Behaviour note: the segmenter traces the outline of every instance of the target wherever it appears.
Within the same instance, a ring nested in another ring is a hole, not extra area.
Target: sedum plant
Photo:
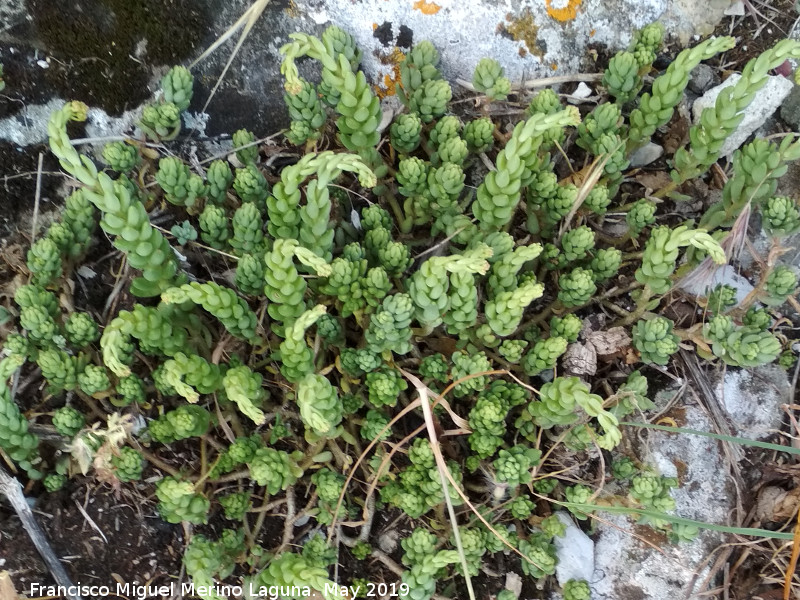
[[[384,124],[379,100],[359,66],[361,54],[352,35],[333,25],[318,37],[295,33],[280,51],[290,125],[285,139],[299,148],[289,163],[266,161],[250,131],[235,131],[230,160],[185,161],[178,143],[181,112],[189,109],[193,82],[188,70],[177,66],[164,77],[159,97],[141,114],[141,133],[162,146],[114,141],[101,151],[106,173],[70,142],[67,126],[86,119],[87,106],[72,102],[54,113],[48,127],[51,151],[80,186],[65,200],[64,210],[26,252],[27,279],[12,284],[14,306],[0,361],[0,448],[31,479],[54,491],[80,470],[122,485],[154,486],[159,512],[168,523],[206,524],[221,515],[234,526],[217,541],[194,535],[184,557],[187,572],[198,586],[248,571],[257,586],[297,586],[286,597],[328,594],[336,552],[317,531],[327,526],[357,561],[383,560],[370,530],[375,512],[395,508],[408,523],[397,596],[422,600],[459,588],[493,555],[514,548],[505,558],[533,581],[553,575],[557,561],[553,539],[565,530],[546,504],[563,498],[575,518],[589,521],[594,510],[582,505],[624,504],[664,512],[673,510],[672,484],[617,454],[610,467],[620,493],[560,481],[563,464],[622,446],[621,421],[652,409],[644,365],[667,365],[679,348],[695,344],[701,357],[740,368],[789,360],[782,310],[793,303],[798,274],[773,263],[754,275],[754,293],[739,304],[729,288],[709,289],[701,303],[674,292],[683,277],[703,277],[728,260],[736,217],[755,208],[777,256],[782,238],[799,230],[797,201],[776,193],[777,179],[800,154],[798,136],[788,134],[780,143],[757,139],[737,151],[720,203],[682,223],[661,200],[681,197],[681,184],[704,174],[777,62],[800,56],[800,43],[784,41],[747,66],[741,80],[702,116],[672,160],[672,183],[646,197],[626,181],[631,155],[671,120],[694,65],[732,47],[732,38],[712,38],[682,52],[649,84],[664,31],[653,25],[635,33],[632,46],[612,59],[602,79],[609,98],[589,111],[566,105],[552,88],[534,95],[521,121],[489,110],[510,95],[510,83],[494,60],[477,64],[472,86],[495,104],[478,101],[479,116],[450,103],[453,91],[439,69],[439,53],[429,41],[416,44],[398,63],[400,112]],[[73,292],[77,268],[94,248],[117,261],[114,284],[98,283],[113,301],[98,307]],[[20,372],[39,379],[69,464],[53,463],[52,441],[33,434],[47,417],[13,392]],[[576,378],[576,355],[591,346],[605,365]],[[286,525],[280,544],[263,529],[266,511],[280,512]],[[298,62],[308,57],[322,68],[319,85],[302,78]],[[569,581],[564,597],[588,598],[586,582]],[[606,353],[597,334],[612,334],[624,341]],[[677,323],[663,313],[676,302],[686,303]],[[628,225],[617,237],[604,227],[612,217]],[[672,526],[671,539],[689,539],[692,531]],[[334,525],[363,528],[355,540]],[[445,521],[452,505],[463,506],[452,524]],[[117,252],[109,254],[105,236],[95,234],[97,221]],[[611,368],[623,378],[593,377]]]

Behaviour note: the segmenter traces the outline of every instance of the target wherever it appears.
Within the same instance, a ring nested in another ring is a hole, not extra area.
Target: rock
[[[695,278],[690,275],[679,282],[679,287],[688,293],[698,296],[704,296],[717,285],[723,284],[732,286],[736,291],[736,297],[737,303],[743,301],[746,296],[753,290],[753,286],[746,278],[739,274],[735,268],[730,265],[724,265],[715,269],[710,277],[702,279]]]
[[[284,103],[279,51],[294,31],[319,35],[328,24],[337,24],[353,35],[363,52],[362,66],[369,80],[391,95],[403,53],[420,40],[430,39],[441,53],[441,70],[448,79],[470,79],[475,66],[483,56],[499,60],[511,81],[580,72],[589,46],[602,45],[611,53],[628,45],[635,29],[658,19],[685,44],[696,35],[708,34],[724,14],[730,0],[710,0],[704,3],[682,0],[607,0],[589,10],[577,0],[528,3],[473,0],[465,5],[457,0],[410,0],[403,3],[380,0],[299,0],[269,3],[248,36],[209,107],[206,133],[211,137],[245,127],[260,135],[268,135],[288,124]],[[50,0],[0,0],[0,15],[8,26],[0,35],[0,58],[6,64],[9,84],[6,93],[13,93],[14,76],[39,59],[52,59],[49,78],[70,84],[71,89],[49,83],[39,74],[35,94],[20,96],[30,111],[54,97],[81,99],[113,116],[137,109],[149,94],[146,80],[155,81],[168,64],[188,64],[243,15],[252,0],[173,0],[166,5],[155,0],[127,3],[122,0],[108,0],[116,7],[94,11],[95,0],[77,0],[82,8],[66,28],[54,27]],[[166,33],[134,30],[117,46],[108,46],[106,38],[93,35],[141,8],[155,11],[170,10],[170,18],[161,20],[173,27]],[[197,90],[190,110],[201,111],[227,60],[233,43],[226,44],[193,67]],[[318,81],[320,65],[304,60],[299,66],[302,77]],[[103,75],[95,86],[88,76],[63,72],[62,63]],[[60,30],[75,32],[68,52],[62,39],[50,39]],[[7,62],[11,41],[23,55],[13,66]],[[180,49],[173,52],[161,39],[181,41]],[[115,68],[110,70],[96,56],[115,61]],[[36,49],[19,41],[37,39]],[[89,37],[100,46],[84,48]],[[89,90],[102,84],[105,94]],[[93,36],[80,36],[84,26]],[[175,22],[186,25],[174,31]]]
[[[512,572],[506,573],[505,588],[503,588],[510,591],[516,596],[514,597],[519,598],[522,590],[522,586],[523,582],[521,576],[516,573]]]
[[[595,570],[590,582],[593,600],[618,600],[622,598],[664,599],[693,597],[690,582],[701,583],[709,570],[705,560],[722,539],[721,534],[703,529],[693,542],[676,545],[656,540],[657,550],[634,536],[635,520],[624,516],[602,514],[603,522],[598,522],[595,543]],[[724,460],[717,441],[700,436],[679,435],[658,431],[647,431],[645,447],[650,448],[650,455],[641,456],[643,463],[655,466],[665,476],[679,477],[681,488],[671,491],[677,506],[674,513],[682,517],[712,523],[725,523],[734,504]],[[703,410],[693,404],[685,404],[680,409],[683,427],[704,431],[713,431],[712,425]],[[659,407],[664,406],[678,391],[679,385],[655,395],[654,400]],[[641,530],[645,538],[652,540],[652,536]],[[693,578],[699,570],[699,578]]]
[[[758,440],[773,434],[780,427],[785,414],[779,406],[788,402],[791,388],[787,372],[778,365],[771,364],[752,369],[728,370],[716,390],[721,405],[728,413],[736,435],[747,439]]]
[[[630,166],[635,168],[645,166],[659,159],[664,153],[664,148],[658,144],[650,142],[635,151],[630,158]]]
[[[800,129],[800,86],[795,86],[784,101],[780,110],[780,116],[786,124],[796,131]]]
[[[694,542],[675,545],[657,542],[659,551],[643,543],[630,534],[634,522],[626,517],[603,515],[604,522],[598,524],[595,546],[595,574],[590,581],[594,600],[617,600],[621,598],[648,598],[659,599],[693,597],[698,590],[689,588],[689,581],[702,582],[709,570],[705,559],[722,538],[717,532],[702,530]],[[718,441],[700,436],[647,430],[645,447],[650,449],[649,455],[641,456],[642,462],[655,466],[665,476],[679,477],[681,487],[672,491],[676,504],[675,514],[685,518],[711,523],[727,523],[729,512],[734,506],[735,494],[729,481],[727,462]],[[783,417],[780,405],[787,402],[790,387],[788,374],[775,364],[752,369],[730,369],[710,383],[738,436],[759,440],[779,428]],[[681,427],[702,431],[718,431],[697,403],[684,403],[675,411]],[[796,500],[791,502],[777,493],[773,499],[759,497],[759,510],[785,519],[796,513]],[[662,407],[681,387],[677,385],[655,395],[656,410]],[[612,494],[616,484],[612,482],[607,489]],[[781,511],[790,505],[785,516]]]
[[[745,6],[743,0],[736,0],[729,8],[724,11],[725,16],[745,16]]]
[[[64,102],[59,98],[55,98],[46,104],[26,106],[21,113],[0,120],[0,139],[21,147],[39,144],[47,140],[47,123],[52,112],[61,108]]]
[[[775,112],[794,87],[794,83],[785,77],[769,76],[766,84],[757,94],[755,100],[744,110],[744,118],[738,127],[725,142],[721,150],[721,156],[728,156],[743,144],[750,135],[763,125],[767,118]],[[696,100],[693,106],[693,117],[695,124],[699,121],[702,111],[708,107],[713,107],[718,96],[723,89],[736,84],[741,75],[733,74],[723,83],[706,92],[702,97]]]
[[[591,96],[593,92],[591,88],[584,82],[580,82],[579,84],[571,96],[575,98],[585,99]]]
[[[697,94],[702,94],[708,90],[713,85],[718,82],[718,77],[715,70],[711,66],[704,63],[699,63],[691,72],[688,87],[691,91]]]
[[[555,513],[559,520],[566,525],[565,535],[561,537],[556,536],[554,540],[558,561],[556,568],[556,576],[561,587],[570,579],[591,581],[595,568],[595,552],[594,543],[574,522],[567,512],[560,511]]]

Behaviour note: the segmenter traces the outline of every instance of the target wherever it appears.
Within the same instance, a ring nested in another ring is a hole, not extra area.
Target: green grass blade
[[[627,422],[622,422],[621,425],[651,429],[676,433],[683,433],[711,438],[747,446],[755,447],[793,454],[800,455],[800,449],[772,443],[756,441],[743,438],[690,429],[645,423]]]
[[[637,515],[666,521],[675,524],[695,526],[699,528],[724,533],[738,534],[743,536],[790,540],[794,538],[793,533],[773,531],[757,528],[737,527],[713,524],[680,517],[657,511],[620,506],[605,506],[558,501],[547,498],[551,503],[585,512],[595,511],[614,514]]]

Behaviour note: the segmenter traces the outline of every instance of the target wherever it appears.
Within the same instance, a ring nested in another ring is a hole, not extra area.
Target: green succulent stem
[[[612,326],[627,326],[639,320],[651,304],[654,294],[650,286],[645,284],[636,300],[636,308],[621,319],[613,324]]]
[[[176,255],[163,235],[151,225],[145,207],[138,198],[134,198],[125,186],[114,182],[106,173],[99,173],[88,157],[79,154],[72,145],[67,133],[67,122],[85,120],[88,109],[83,103],[71,102],[52,114],[48,126],[48,131],[51,151],[55,154],[63,168],[86,186],[85,195],[102,213],[101,227],[111,235],[115,236],[114,245],[126,254],[130,265],[142,271],[142,277],[133,280],[131,290],[135,295],[149,297],[156,296],[168,288],[183,283],[185,276],[180,271]]]

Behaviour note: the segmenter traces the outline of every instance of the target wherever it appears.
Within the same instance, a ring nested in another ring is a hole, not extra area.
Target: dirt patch
[[[154,503],[141,494],[150,486],[143,485],[134,491],[127,485],[125,491],[115,492],[107,488],[98,488],[95,483],[77,483],[73,480],[61,491],[40,497],[34,511],[56,553],[63,561],[74,582],[89,585],[113,585],[116,580],[124,582],[151,582],[155,585],[166,585],[180,573],[183,544],[181,527],[165,523],[156,513]],[[30,590],[30,583],[52,584],[44,564],[23,529],[19,520],[11,511],[0,506],[0,555],[6,559],[2,569],[8,570],[20,594]],[[76,505],[81,505],[103,534],[97,532]]]
[[[46,199],[58,197],[57,191],[64,182],[64,176],[55,173],[59,171],[58,163],[45,145],[25,148],[20,148],[12,144],[0,142],[0,163],[3,167],[0,176],[0,240],[8,239],[9,235],[21,226],[21,213],[32,211],[34,205],[39,152],[43,153],[41,197]],[[49,208],[49,203],[45,201],[44,211]]]

